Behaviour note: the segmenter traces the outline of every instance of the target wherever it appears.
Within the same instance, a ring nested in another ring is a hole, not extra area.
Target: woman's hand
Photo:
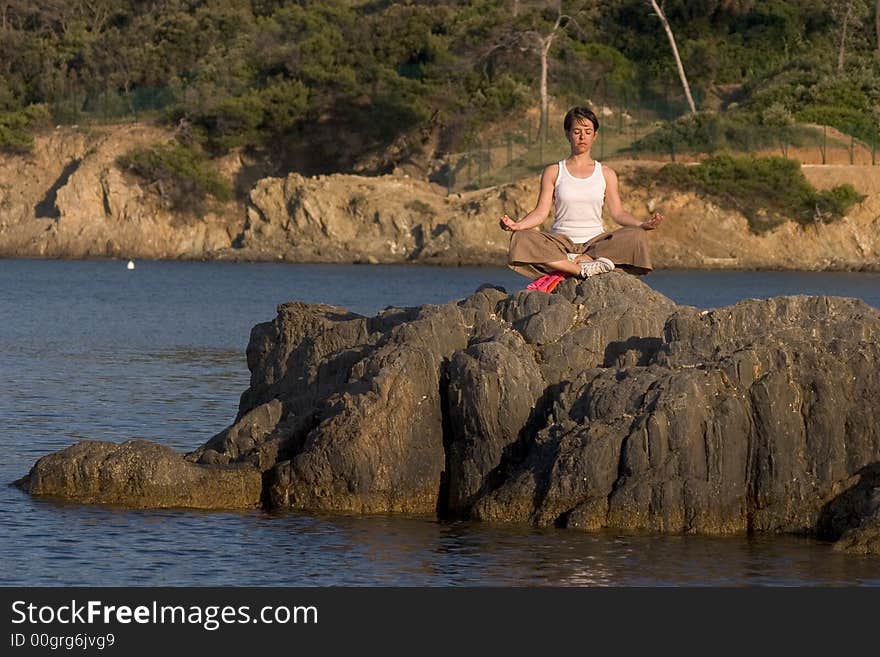
[[[517,222],[512,219],[505,213],[500,220],[500,226],[503,230],[510,231],[515,231],[519,229],[517,226]]]
[[[660,212],[654,212],[651,218],[641,223],[640,227],[645,230],[652,230],[656,229],[660,225],[664,218]]]

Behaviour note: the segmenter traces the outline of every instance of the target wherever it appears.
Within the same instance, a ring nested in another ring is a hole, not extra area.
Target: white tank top
[[[563,160],[559,162],[559,169],[555,185],[554,201],[555,207],[555,217],[551,231],[566,235],[575,243],[584,243],[605,231],[601,218],[604,201],[606,184],[601,164],[596,160],[592,175],[584,179],[572,177]]]

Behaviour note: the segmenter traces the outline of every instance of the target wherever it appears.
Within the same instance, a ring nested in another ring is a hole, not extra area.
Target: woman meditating
[[[575,107],[568,111],[564,119],[564,128],[571,150],[568,158],[546,167],[542,175],[539,197],[535,208],[519,221],[515,221],[505,214],[501,220],[501,227],[512,232],[507,263],[515,271],[531,278],[538,278],[553,272],[586,278],[618,268],[639,275],[648,273],[652,268],[645,232],[657,228],[664,218],[658,211],[649,220],[641,222],[624,209],[620,200],[617,173],[592,158],[591,149],[599,128],[598,118],[586,107]],[[623,227],[606,233],[601,218],[605,202],[614,221]],[[531,230],[541,225],[549,214],[551,205],[555,205],[555,217],[551,232]]]

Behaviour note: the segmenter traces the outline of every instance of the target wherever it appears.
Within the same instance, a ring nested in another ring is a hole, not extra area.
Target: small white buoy
[[[129,260],[127,264],[127,269],[130,270],[134,270],[135,268],[135,264],[133,260]]]

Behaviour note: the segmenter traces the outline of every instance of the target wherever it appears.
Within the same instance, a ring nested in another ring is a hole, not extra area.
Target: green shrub
[[[232,195],[230,186],[217,172],[212,169],[205,155],[176,141],[147,148],[138,148],[119,158],[117,162],[120,167],[138,176],[148,183],[157,187],[160,194],[173,210],[195,213],[201,208],[208,195],[220,201],[228,201]]]
[[[680,153],[685,152],[713,152],[722,146],[721,137],[722,120],[717,114],[700,113],[695,115],[688,115],[677,120],[663,124],[656,130],[633,144],[629,150],[638,151]]]
[[[880,139],[880,130],[878,130],[876,119],[866,112],[845,106],[814,106],[797,112],[796,116],[799,121],[809,123],[814,123],[831,126],[844,133],[864,140],[870,143],[877,143]]]
[[[701,113],[685,116],[662,125],[658,129],[637,141],[627,150],[631,152],[680,153],[700,154],[705,153],[712,154],[721,151],[732,151],[747,152],[759,148],[781,148],[785,154],[789,146],[802,146],[815,131],[808,128],[792,125],[793,117],[781,106],[772,106],[759,114],[743,112],[729,114]]]
[[[805,225],[817,221],[831,222],[840,218],[856,203],[864,199],[849,185],[843,185],[826,192],[817,192],[805,178],[797,161],[779,157],[733,157],[725,155],[708,159],[699,165],[691,166],[672,164],[663,167],[657,174],[657,182],[671,187],[689,189],[713,198],[720,204],[740,211],[747,217],[750,229],[758,234],[776,227],[786,220],[793,220]]]
[[[865,196],[858,193],[851,184],[843,184],[826,191],[819,192],[816,197],[814,217],[819,217],[826,222],[832,222],[845,216],[852,206],[864,200]]]
[[[849,68],[841,74],[832,69],[828,61],[813,57],[806,60],[799,60],[764,78],[755,80],[746,86],[749,96],[743,106],[750,111],[763,115],[770,107],[781,108],[792,115],[797,122],[832,126],[841,131],[869,142],[876,141],[880,136],[880,131],[875,108],[880,99],[880,85],[877,78],[880,73],[880,60],[872,62],[863,62],[857,67]]]
[[[420,200],[416,199],[405,204],[405,208],[410,210],[418,214],[428,216],[432,216],[436,214],[435,210],[428,204]]]
[[[241,95],[228,97],[206,110],[192,113],[193,121],[197,127],[205,146],[214,153],[224,153],[241,146],[251,146],[270,142],[275,136],[286,133],[303,118],[307,103],[308,92],[303,84],[294,80],[274,80],[264,88],[248,90]]]
[[[33,147],[33,138],[31,131],[47,121],[50,114],[45,104],[32,105],[17,111],[0,112],[0,151],[15,154],[22,154],[30,152]]]
[[[22,154],[30,152],[33,147],[33,137],[27,132],[19,128],[15,125],[9,125],[6,121],[4,116],[0,116],[0,151],[7,153],[18,154]]]

